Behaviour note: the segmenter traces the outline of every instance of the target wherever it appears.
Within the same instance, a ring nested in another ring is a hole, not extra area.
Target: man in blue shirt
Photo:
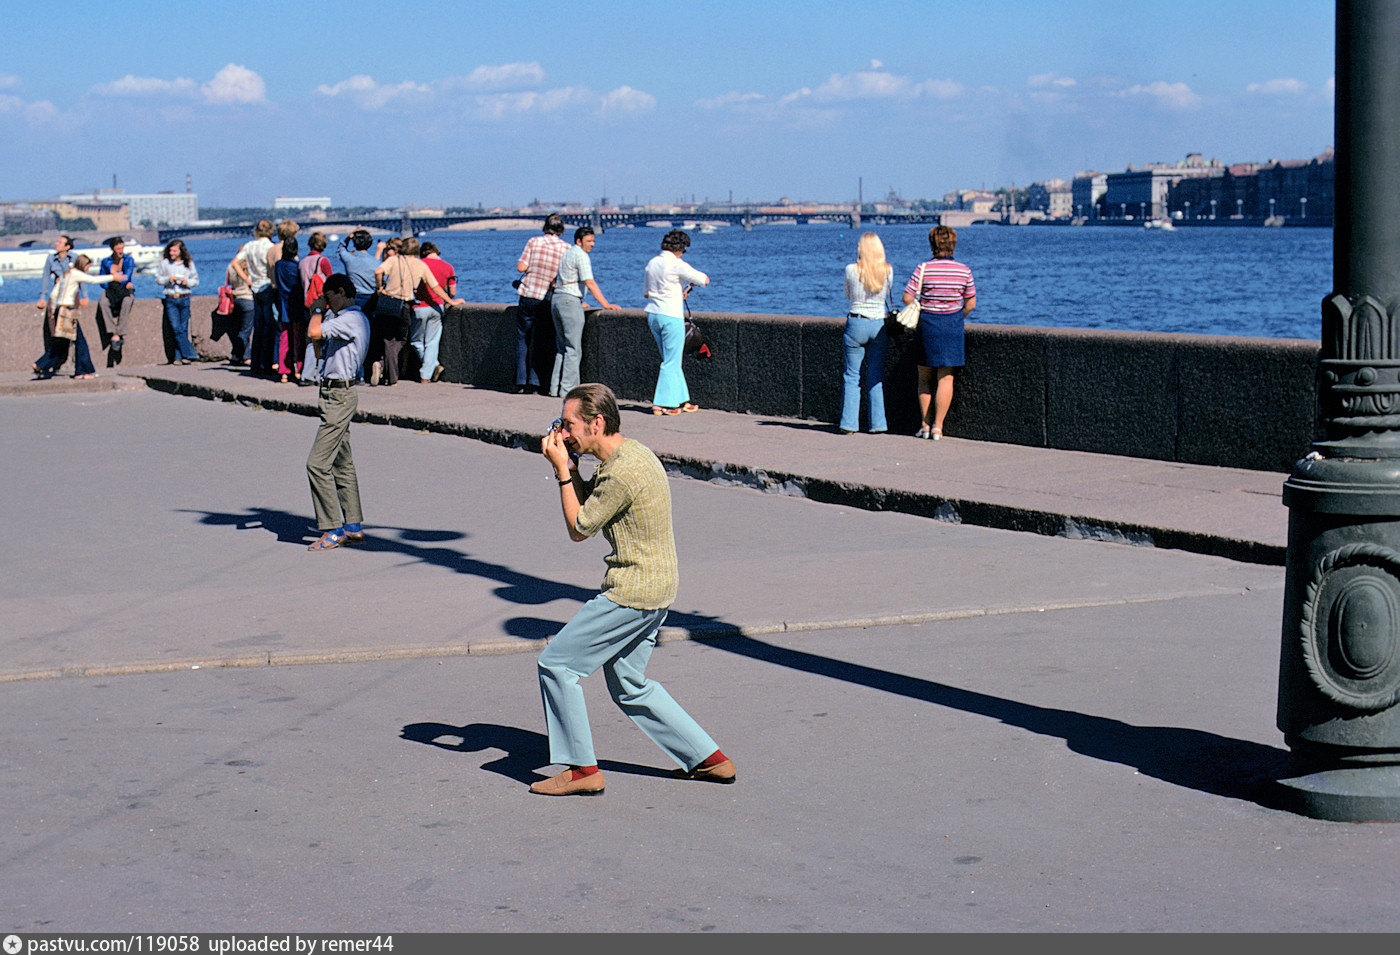
[[[351,279],[355,292],[355,307],[362,310],[369,297],[376,291],[375,270],[379,263],[374,253],[370,251],[374,241],[370,233],[362,227],[351,231],[342,238],[337,248],[337,254],[342,266],[343,273]]]
[[[369,320],[355,305],[356,290],[350,278],[338,272],[326,278],[323,290],[327,313],[312,312],[307,331],[309,340],[321,343],[323,356],[319,372],[318,407],[321,420],[306,465],[320,538],[308,547],[316,552],[364,541],[361,502],[349,438],[350,424],[357,409],[356,380],[368,347],[370,332]]]
[[[113,363],[120,361],[128,321],[134,301],[134,286],[132,280],[135,273],[135,265],[133,257],[124,253],[124,240],[120,237],[113,237],[105,241],[112,253],[101,260],[99,267],[101,274],[122,274],[128,277],[125,282],[108,282],[98,301],[98,313],[100,326],[110,335],[110,355]]]

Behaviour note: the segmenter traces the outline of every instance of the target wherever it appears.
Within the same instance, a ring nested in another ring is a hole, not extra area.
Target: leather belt
[[[356,380],[331,379],[323,378],[319,382],[322,387],[331,388],[349,388],[356,384]]]

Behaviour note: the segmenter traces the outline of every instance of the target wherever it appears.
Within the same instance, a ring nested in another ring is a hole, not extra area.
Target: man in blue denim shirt
[[[115,362],[120,360],[128,320],[134,303],[134,286],[132,280],[136,271],[133,257],[124,253],[124,240],[120,237],[113,237],[105,241],[112,253],[102,259],[99,268],[101,274],[122,274],[128,277],[125,282],[111,282],[107,284],[98,300],[98,312],[100,325],[110,336],[111,356]]]
[[[368,299],[376,289],[375,271],[380,262],[370,249],[375,244],[371,234],[362,227],[357,227],[342,238],[337,248],[337,254],[342,266],[342,272],[351,279],[355,290],[355,308],[363,309]]]

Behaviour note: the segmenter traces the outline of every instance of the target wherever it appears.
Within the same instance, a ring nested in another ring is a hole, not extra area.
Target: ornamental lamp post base
[[[1336,821],[1400,821],[1400,611],[1400,459],[1366,456],[1366,450],[1322,441],[1295,468],[1282,491],[1289,513],[1289,538],[1280,662],[1277,723],[1291,751],[1291,770],[1274,784],[1271,804],[1313,818]]]

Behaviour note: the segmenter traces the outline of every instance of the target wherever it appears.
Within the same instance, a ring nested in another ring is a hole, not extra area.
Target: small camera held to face
[[[563,422],[562,416],[554,420],[549,429],[550,432],[558,432],[562,430]]]

